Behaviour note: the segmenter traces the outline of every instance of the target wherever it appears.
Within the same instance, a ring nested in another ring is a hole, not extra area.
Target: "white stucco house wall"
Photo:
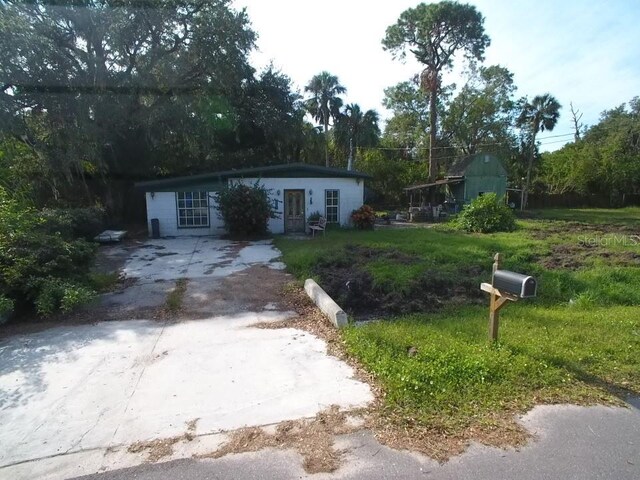
[[[137,187],[145,192],[149,235],[154,236],[154,223],[159,229],[159,236],[223,235],[226,231],[218,213],[215,194],[231,182],[240,182],[248,184],[260,183],[266,187],[278,217],[269,221],[268,230],[274,234],[307,232],[307,217],[317,212],[326,218],[329,224],[349,225],[351,212],[364,204],[364,182],[371,177],[361,172],[297,163],[216,172],[185,177],[178,177],[137,183]]]

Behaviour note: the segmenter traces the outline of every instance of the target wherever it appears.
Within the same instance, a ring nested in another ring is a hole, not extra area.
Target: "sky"
[[[561,117],[553,132],[541,134],[542,150],[555,150],[572,139],[570,101],[583,114],[582,122],[587,125],[595,124],[603,110],[612,108],[640,94],[640,0],[470,0],[485,17],[485,30],[492,42],[485,55],[485,65],[500,64],[513,72],[518,96],[533,96],[549,92],[562,103]],[[381,42],[387,27],[395,22],[403,11],[420,3],[414,0],[233,0],[234,8],[246,8],[253,28],[258,34],[257,47],[249,60],[259,70],[271,62],[291,79],[300,92],[312,76],[324,70],[336,75],[346,88],[345,103],[357,103],[364,109],[376,109],[384,120],[391,115],[382,105],[385,88],[410,79],[422,69],[417,62],[409,57],[404,64],[391,58],[391,54],[382,49]],[[463,84],[460,61],[454,71],[444,77],[446,83]]]

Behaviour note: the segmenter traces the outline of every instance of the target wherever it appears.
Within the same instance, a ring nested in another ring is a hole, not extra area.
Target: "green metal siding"
[[[481,193],[495,192],[500,198],[506,194],[506,177],[490,176],[475,176],[473,177],[467,177],[466,182],[466,201],[470,201],[476,198]]]
[[[464,201],[467,202],[476,198],[481,193],[494,192],[500,197],[506,195],[507,173],[504,167],[498,158],[492,155],[484,154],[477,154],[465,170],[465,186]]]

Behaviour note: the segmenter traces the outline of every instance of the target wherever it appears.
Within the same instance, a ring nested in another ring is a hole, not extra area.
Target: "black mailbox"
[[[512,294],[520,298],[528,298],[535,297],[537,292],[537,282],[533,277],[506,270],[496,270],[493,277],[493,287],[500,291]]]

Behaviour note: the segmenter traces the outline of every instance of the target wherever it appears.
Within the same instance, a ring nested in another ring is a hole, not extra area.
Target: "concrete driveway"
[[[104,257],[125,260],[121,270],[135,282],[123,290],[102,297],[100,303],[87,313],[98,323],[53,328],[38,333],[19,335],[0,341],[0,478],[65,478],[143,462],[143,457],[127,452],[127,445],[189,434],[197,437],[203,452],[218,445],[224,437],[217,433],[252,425],[265,425],[312,415],[335,403],[344,408],[363,406],[373,399],[369,386],[354,379],[351,367],[326,354],[326,343],[310,334],[296,329],[268,329],[251,327],[256,323],[282,320],[292,315],[280,304],[280,288],[288,279],[278,258],[280,253],[268,241],[245,243],[202,238],[164,239],[138,245],[113,247],[104,251]],[[179,277],[188,279],[180,318],[169,319],[157,314]],[[136,319],[100,322],[112,318]]]

